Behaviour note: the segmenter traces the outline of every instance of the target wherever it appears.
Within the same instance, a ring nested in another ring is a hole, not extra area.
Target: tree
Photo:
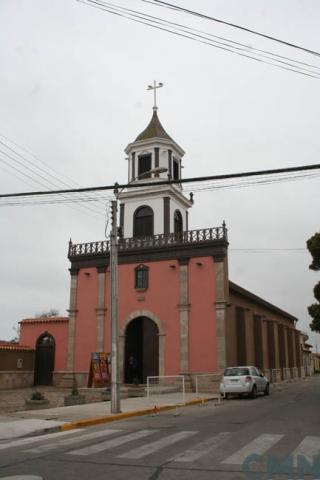
[[[19,343],[20,333],[20,325],[12,327],[13,330],[15,334],[13,338],[9,341],[11,342],[14,343]]]
[[[41,313],[40,314],[38,313],[35,314],[36,317],[55,317],[59,315],[59,311],[57,309],[53,308],[52,308],[48,311],[44,311]]]
[[[312,318],[312,322],[310,324],[311,331],[312,330],[320,333],[320,281],[315,286],[313,290],[315,298],[318,302],[313,304],[308,307],[309,314]],[[309,267],[311,270],[320,271],[320,233],[317,233],[307,240],[307,247],[312,257],[312,262]]]

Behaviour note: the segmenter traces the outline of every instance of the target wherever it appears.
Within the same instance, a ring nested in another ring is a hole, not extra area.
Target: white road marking
[[[48,439],[52,439],[63,436],[64,436],[76,433],[75,432],[74,430],[69,430],[67,431],[59,432],[32,437],[28,437],[15,440],[12,441],[7,443],[0,444],[0,450],[2,450],[10,448],[28,444],[41,441]],[[83,431],[83,429],[78,429],[75,431],[79,432]]]
[[[42,445],[31,449],[25,450],[26,452],[35,453],[41,453],[50,450],[58,448],[62,446],[66,446],[92,439],[97,439],[101,437],[105,437],[111,435],[115,433],[120,433],[122,430],[109,430],[105,429],[107,430],[100,431],[66,439],[56,441],[55,443]]]
[[[282,439],[284,435],[280,434],[262,434],[254,440],[246,445],[235,453],[223,461],[222,463],[225,464],[241,465],[245,460],[248,456],[253,454],[262,455],[274,445]]]
[[[304,439],[292,453],[294,464],[294,466],[297,466],[298,460],[298,456],[303,456],[305,460],[307,460],[311,464],[313,460],[313,456],[320,454],[320,437],[312,436],[306,436]]]
[[[92,454],[98,453],[115,447],[120,446],[126,443],[143,438],[154,433],[159,430],[142,430],[137,432],[136,432],[125,435],[103,442],[86,447],[68,452],[68,454],[86,456]]]
[[[180,462],[192,462],[207,454],[211,452],[221,445],[221,443],[229,439],[233,435],[229,432],[220,432],[220,433],[202,442],[195,445],[195,447],[191,448],[171,459],[171,461]]]
[[[128,452],[118,456],[118,458],[135,459],[139,459],[146,456],[151,454],[161,449],[178,442],[182,440],[198,433],[197,431],[183,431],[178,433],[165,437],[159,440],[153,442],[134,449]]]

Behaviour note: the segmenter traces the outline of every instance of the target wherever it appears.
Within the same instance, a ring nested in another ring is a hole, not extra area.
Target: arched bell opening
[[[135,211],[133,221],[133,237],[144,237],[153,236],[154,232],[154,214],[152,208],[148,206],[141,206]]]
[[[181,210],[175,210],[174,215],[174,232],[175,236],[180,237],[182,236],[183,230],[183,222],[182,215],[180,211]]]

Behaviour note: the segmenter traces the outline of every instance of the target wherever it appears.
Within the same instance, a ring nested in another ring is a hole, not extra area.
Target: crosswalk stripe
[[[181,454],[179,454],[171,459],[171,461],[180,462],[192,462],[207,454],[211,452],[221,445],[221,443],[229,439],[233,435],[229,432],[220,432],[220,433],[198,444],[193,448],[187,450]]]
[[[121,436],[110,440],[79,449],[68,452],[68,454],[75,455],[87,456],[88,455],[97,453],[122,445],[129,442],[143,438],[152,434],[159,430],[142,430],[137,432],[131,433],[127,435]]]
[[[312,436],[306,436],[304,439],[292,453],[293,458],[294,466],[297,466],[298,460],[298,456],[303,456],[303,458],[312,464],[313,456],[320,454],[320,437]]]
[[[62,446],[66,446],[92,439],[97,439],[101,437],[105,437],[119,432],[120,434],[121,430],[115,430],[108,429],[96,432],[70,438],[56,441],[55,443],[42,445],[41,446],[26,450],[24,451],[31,453],[40,453],[45,452],[49,450],[56,449]]]
[[[153,442],[134,449],[130,451],[118,456],[118,458],[135,459],[139,459],[146,456],[151,454],[161,449],[178,442],[182,440],[198,433],[197,431],[181,431],[181,432],[165,437],[159,440]]]
[[[242,448],[226,459],[221,463],[226,464],[242,465],[245,460],[248,456],[253,454],[262,455],[268,450],[275,444],[279,442],[284,435],[280,434],[262,434],[254,440],[246,445]]]
[[[6,443],[0,444],[0,450],[8,449],[8,448],[20,446],[29,444],[41,441],[48,439],[52,439],[63,436],[74,434],[74,431],[71,430],[67,431],[53,433],[32,437],[28,437],[19,439]],[[80,432],[84,429],[77,429],[77,432]]]

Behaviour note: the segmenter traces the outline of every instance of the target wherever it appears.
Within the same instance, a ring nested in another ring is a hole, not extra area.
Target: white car
[[[246,394],[251,396],[251,398],[256,398],[258,393],[262,393],[265,395],[269,395],[269,381],[258,368],[251,366],[238,366],[234,367],[230,367],[226,368],[220,385],[220,393],[227,399],[230,394]]]

